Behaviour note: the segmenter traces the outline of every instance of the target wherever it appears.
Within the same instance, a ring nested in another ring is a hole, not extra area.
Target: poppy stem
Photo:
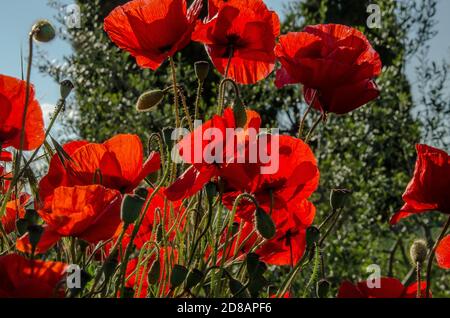
[[[436,250],[440,242],[444,237],[447,231],[450,227],[450,215],[447,221],[444,225],[440,234],[433,247],[428,256],[427,265],[427,269],[426,278],[427,282],[426,291],[426,298],[430,298],[431,279],[431,275],[433,260]]]
[[[302,138],[304,127],[306,120],[307,116],[310,112],[314,104],[317,92],[318,91],[315,91],[311,102],[305,112],[301,120],[297,137],[300,139]]]
[[[199,79],[198,82],[197,92],[196,97],[194,115],[194,121],[198,119],[199,117],[199,109],[201,101],[202,93],[203,91],[204,81]]]
[[[169,57],[169,60],[171,69],[173,86],[175,114],[176,126],[176,128],[179,128],[180,126],[179,105],[177,83],[176,70],[175,64],[172,57]]]
[[[420,262],[417,262],[416,265],[417,283],[417,298],[421,298],[421,271],[422,267]]]
[[[311,137],[312,137],[312,133],[315,131],[319,124],[323,119],[323,115],[320,115],[308,133],[305,139],[305,143],[308,143]]]

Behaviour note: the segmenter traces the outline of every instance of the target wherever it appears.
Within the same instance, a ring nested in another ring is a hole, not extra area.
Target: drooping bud
[[[42,226],[36,225],[29,225],[28,228],[29,242],[32,248],[32,250],[35,250],[42,236],[44,229]]]
[[[193,288],[201,282],[204,276],[203,272],[197,269],[193,269],[189,274],[187,278],[186,284],[186,288],[189,289]]]
[[[420,263],[421,264],[426,260],[428,252],[428,249],[426,241],[421,239],[417,239],[419,240],[415,240],[411,246],[410,251],[410,256],[413,263],[414,264]]]
[[[330,290],[331,283],[327,280],[326,279],[322,279],[318,281],[316,285],[316,293],[318,298],[327,298],[329,290]]]
[[[114,254],[111,255],[105,264],[104,268],[104,272],[103,272],[105,277],[105,281],[109,281],[109,280],[114,274],[117,268],[118,264],[118,251],[115,251]]]
[[[332,189],[330,195],[330,204],[333,211],[343,208],[347,202],[351,193],[351,191],[347,189]]]
[[[123,200],[121,208],[121,220],[127,225],[134,223],[138,218],[143,207],[145,202],[145,200],[138,196],[134,195],[126,195],[124,199]]]
[[[51,24],[48,20],[40,20],[34,24],[32,28],[32,32],[33,38],[37,41],[45,43],[51,41],[55,38],[56,34],[54,27]]]
[[[276,228],[274,223],[270,215],[266,213],[263,209],[257,207],[256,212],[256,227],[260,235],[266,239],[270,239],[274,237],[276,232]]]
[[[16,222],[16,228],[19,235],[19,236],[23,236],[28,230],[28,226],[30,225],[27,219],[22,218],[24,219],[18,219]]]
[[[211,206],[213,203],[213,201],[217,194],[217,187],[215,183],[210,182],[205,186],[205,190],[207,195],[208,202]]]
[[[153,285],[157,283],[158,283],[160,276],[160,268],[161,268],[159,259],[158,261],[157,259],[152,265],[148,273],[147,280],[149,285]]]
[[[196,75],[199,81],[204,82],[208,76],[210,67],[209,62],[205,61],[199,61],[194,64],[195,70]]]
[[[235,119],[235,124],[237,128],[244,128],[247,122],[247,115],[245,106],[239,96],[237,96],[235,102],[233,106],[233,111]]]
[[[165,92],[161,90],[157,89],[158,90],[154,90],[143,93],[139,98],[137,103],[136,106],[137,111],[142,112],[147,112],[152,110],[158,106],[163,100],[165,96]]]
[[[308,247],[312,247],[315,244],[319,242],[320,236],[320,232],[318,228],[314,226],[311,226],[307,229],[306,234],[306,242]]]
[[[175,288],[181,285],[186,279],[188,272],[187,268],[186,268],[183,266],[179,265],[175,265],[173,268],[171,278],[170,280],[172,289],[173,288]]]
[[[74,84],[69,80],[65,80],[60,83],[60,90],[61,98],[64,100],[69,96],[71,92],[74,88]]]
[[[29,225],[37,224],[40,218],[39,214],[34,210],[32,209],[27,209],[25,214],[25,218],[28,222]]]
[[[164,230],[162,225],[160,224],[158,224],[156,234],[157,232],[156,239],[157,243],[162,243],[164,236],[164,232],[163,232]]]

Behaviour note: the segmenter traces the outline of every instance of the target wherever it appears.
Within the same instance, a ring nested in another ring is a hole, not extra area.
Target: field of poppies
[[[241,297],[286,298],[427,298],[432,297],[433,270],[450,270],[450,216],[431,246],[419,238],[410,247],[410,258],[416,272],[415,283],[404,285],[399,277],[372,276],[366,281],[342,281],[336,290],[327,279],[323,252],[353,191],[346,189],[330,189],[330,209],[325,219],[318,221],[312,196],[320,184],[320,173],[316,156],[308,144],[320,125],[326,125],[330,116],[343,116],[377,99],[380,93],[376,80],[383,70],[381,59],[364,34],[352,27],[338,24],[311,25],[298,32],[281,33],[279,17],[260,0],[208,0],[208,18],[198,19],[204,1],[196,0],[188,7],[186,0],[133,0],[111,11],[104,21],[104,30],[114,44],[134,57],[139,67],[154,70],[166,68],[173,84],[143,93],[136,102],[136,112],[151,112],[167,97],[173,100],[173,128],[151,133],[149,140],[142,140],[136,135],[118,133],[102,143],[75,140],[62,144],[50,133],[74,87],[70,79],[61,82],[61,96],[49,125],[45,127],[41,108],[30,79],[35,41],[45,43],[55,38],[55,28],[46,20],[38,21],[30,31],[28,63],[24,80],[0,74],[0,298],[46,298],[69,297],[92,298],[181,298]],[[390,223],[408,222],[408,217],[416,213],[425,219],[429,211],[450,215],[450,157],[445,151],[419,143],[415,169],[403,196],[404,205],[392,216]],[[279,135],[276,128],[265,129],[258,110],[247,106],[240,92],[241,85],[257,85],[273,72],[277,73],[275,84],[279,91],[288,85],[297,85],[309,106],[298,125],[298,135]],[[177,76],[177,66],[173,57],[192,41],[203,44],[211,60],[194,64],[198,89],[196,101],[190,106]],[[216,105],[207,105],[213,115],[202,114],[199,107],[206,78],[212,70],[222,74]],[[34,170],[37,162],[45,163],[46,174],[38,179]],[[288,269],[280,275],[279,268]]]

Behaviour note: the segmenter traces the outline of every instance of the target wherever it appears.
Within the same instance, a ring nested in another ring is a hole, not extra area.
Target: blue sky
[[[14,0],[3,4],[0,14],[0,38],[2,49],[0,53],[0,73],[12,76],[20,77],[21,72],[20,63],[20,51],[22,46],[26,56],[26,44],[27,34],[35,21],[41,18],[52,20],[55,13],[55,10],[47,6],[47,0]],[[450,0],[440,0],[440,2],[437,18],[439,22],[438,28],[440,32],[431,44],[432,59],[439,60],[450,57],[450,37],[448,33],[450,29]],[[50,78],[43,75],[35,68],[32,74],[32,81],[36,87],[38,99],[47,111],[51,110],[51,104],[55,104],[59,94],[58,86]],[[70,53],[70,47],[62,41],[57,40],[47,44],[37,44],[41,49],[46,51],[51,59],[61,60],[64,55]],[[272,8],[280,12],[284,3],[288,0],[266,0],[266,3]],[[413,65],[410,65],[408,72],[413,83],[417,81],[413,75]],[[62,0],[63,3],[74,3],[69,0]]]

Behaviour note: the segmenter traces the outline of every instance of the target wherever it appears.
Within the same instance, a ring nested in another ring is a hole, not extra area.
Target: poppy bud
[[[134,192],[134,194],[142,199],[146,199],[148,195],[148,191],[147,189],[143,187],[141,187],[137,188]]]
[[[196,75],[200,82],[204,82],[207,77],[208,76],[210,67],[209,62],[205,61],[199,61],[194,64],[195,70]]]
[[[29,225],[37,224],[39,220],[39,215],[35,210],[31,209],[27,209],[25,214],[25,218],[27,221]]]
[[[129,299],[134,298],[135,292],[133,288],[127,287],[125,288],[124,289],[124,297],[125,299]]]
[[[28,228],[29,242],[31,246],[33,251],[34,251],[38,244],[42,236],[44,229],[42,226],[36,225],[29,225]]]
[[[161,243],[163,241],[164,235],[163,228],[161,224],[158,224],[156,234],[157,232],[156,237],[156,239],[157,243]]]
[[[266,239],[270,239],[274,237],[276,232],[276,228],[274,223],[270,215],[266,213],[263,209],[259,208],[257,208],[256,213],[256,227],[260,235]]]
[[[143,93],[139,98],[137,103],[136,106],[137,111],[142,112],[147,112],[152,110],[158,106],[163,100],[165,96],[165,92],[161,90],[157,89],[159,90],[154,90]]]
[[[33,25],[32,29],[32,33],[33,37],[36,41],[42,42],[44,43],[52,41],[55,37],[56,33],[55,34],[55,30],[49,21],[45,20],[41,20],[39,21]]]
[[[158,261],[157,259],[152,265],[149,271],[147,276],[147,280],[149,285],[153,285],[157,283],[159,281],[160,275],[160,268],[161,268],[159,259]]]
[[[103,272],[105,277],[105,281],[108,281],[114,274],[118,265],[118,259],[117,261],[118,255],[118,251],[115,251],[115,252],[109,259],[105,264],[104,268],[104,272]]]
[[[28,226],[30,225],[28,221],[29,220],[23,219],[18,219],[16,222],[16,228],[19,235],[19,236],[23,236],[28,230]]]
[[[426,241],[419,239],[420,240],[415,240],[410,249],[410,256],[413,263],[414,264],[420,263],[421,264],[426,260],[428,252],[428,249]]]
[[[235,124],[237,128],[241,128],[245,127],[247,120],[247,115],[245,106],[239,96],[237,96],[236,100],[233,106],[233,111],[235,119]]]
[[[312,226],[308,228],[306,232],[306,242],[308,247],[312,247],[315,244],[319,242],[320,236],[320,232],[318,228],[314,226]]]
[[[65,80],[60,83],[60,90],[61,98],[64,100],[69,96],[74,87],[73,83],[69,80]]]
[[[204,275],[200,270],[196,269],[193,269],[189,274],[187,278],[186,287],[188,289],[190,289],[194,287],[200,283],[204,276]]]
[[[234,236],[237,234],[240,228],[240,224],[236,222],[235,221],[232,225],[231,230],[231,235]]]
[[[205,186],[205,190],[207,195],[208,202],[211,206],[213,203],[213,201],[217,194],[217,189],[216,184],[212,183],[214,182],[210,182]]]
[[[145,201],[141,198],[137,196],[131,195],[126,195],[124,199],[123,200],[121,210],[121,219],[124,223],[128,225],[133,223],[137,220],[144,205]]]
[[[171,127],[165,127],[164,129],[163,127],[162,133],[165,145],[169,150],[169,152],[172,148],[174,144],[174,140],[172,140],[172,136],[174,129]]]
[[[330,195],[330,204],[333,211],[340,209],[344,207],[351,193],[351,191],[346,189],[332,189]]]
[[[327,280],[326,279],[322,279],[318,281],[316,285],[316,293],[318,298],[327,298],[329,290],[330,290],[331,283]]]
[[[229,288],[234,297],[239,297],[237,296],[241,295],[244,290],[244,285],[240,282],[237,280],[233,278],[230,278],[229,281]]]
[[[257,254],[253,253],[249,253],[246,258],[246,266],[248,274],[251,275],[255,273],[259,264],[259,257]]]
[[[188,270],[183,266],[179,265],[175,265],[173,268],[171,278],[170,280],[172,289],[173,288],[175,288],[181,285],[186,279],[188,272]]]

